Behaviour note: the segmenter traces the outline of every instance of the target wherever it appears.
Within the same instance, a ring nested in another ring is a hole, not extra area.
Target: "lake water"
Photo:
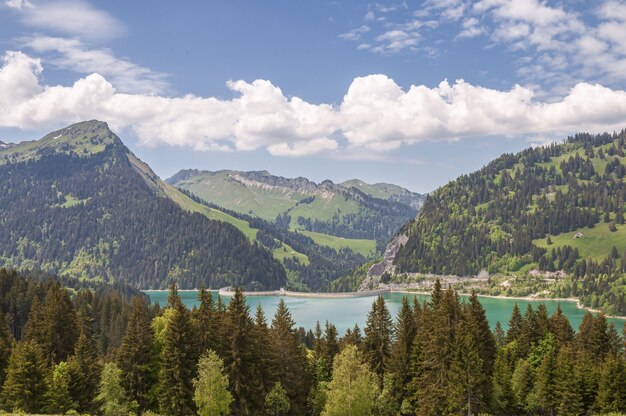
[[[312,298],[282,297],[290,310],[297,325],[309,329],[314,329],[316,322],[323,323],[327,320],[335,324],[340,334],[344,333],[346,329],[351,328],[356,324],[363,330],[367,315],[376,297],[340,298]],[[542,300],[536,301],[480,297],[481,302],[486,311],[487,316],[492,328],[498,320],[506,330],[515,302],[524,314],[528,304],[532,304],[535,309],[541,303],[545,303],[549,314],[555,312],[559,303],[564,313],[569,319],[574,329],[578,328],[586,311],[577,307],[575,302]],[[246,298],[253,314],[259,303],[264,310],[269,322],[274,314],[278,303],[281,297],[275,296],[250,296]],[[403,296],[408,296],[411,301],[414,295],[398,293],[387,293],[383,295],[394,318],[400,306]],[[191,308],[198,305],[197,296],[197,291],[179,291],[183,304]],[[164,307],[167,303],[168,291],[145,291],[153,304],[157,302]],[[609,319],[621,334],[625,319]],[[422,303],[430,297],[426,295],[417,295],[418,300]],[[229,297],[223,296],[223,301],[228,303]],[[217,292],[213,292],[213,298],[217,299]],[[462,300],[468,297],[461,296]]]

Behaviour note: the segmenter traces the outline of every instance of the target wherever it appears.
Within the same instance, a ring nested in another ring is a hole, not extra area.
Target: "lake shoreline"
[[[300,298],[339,299],[377,296],[387,293],[398,293],[420,295],[430,295],[432,291],[414,291],[403,289],[393,289],[388,288],[376,290],[357,292],[299,292],[280,290],[272,291],[250,292],[242,292],[246,297],[263,296],[280,296]],[[517,300],[540,302],[544,301],[571,302],[575,303],[578,309],[585,310],[594,313],[601,313],[602,311],[595,308],[584,306],[578,298],[542,298],[535,295],[519,296],[493,295],[477,294],[478,297],[498,299]],[[217,292],[221,296],[232,296],[235,292],[223,289],[206,289],[212,292]],[[626,320],[626,316],[609,315],[605,314],[606,318]],[[199,291],[199,289],[182,289],[178,292],[190,292]],[[168,292],[167,288],[162,290],[147,290],[151,292]],[[460,295],[470,297],[471,293],[456,292]]]

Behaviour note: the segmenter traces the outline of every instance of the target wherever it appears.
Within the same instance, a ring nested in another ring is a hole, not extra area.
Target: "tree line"
[[[86,289],[72,295],[56,281],[37,283],[14,274],[3,282],[24,299],[31,299],[28,318],[16,338],[8,323],[15,313],[3,302],[0,317],[0,407],[7,411],[56,414],[151,415],[375,415],[508,414],[543,415],[606,414],[626,411],[626,355],[623,336],[601,315],[587,314],[576,333],[560,309],[550,316],[543,304],[522,312],[515,306],[506,332],[498,322],[492,331],[482,306],[475,294],[463,303],[455,292],[436,283],[430,300],[420,303],[405,297],[395,318],[391,314],[382,296],[374,300],[363,332],[357,325],[341,336],[331,322],[319,323],[302,338],[283,300],[269,322],[260,306],[252,313],[239,289],[227,304],[204,289],[199,291],[198,306],[190,310],[182,303],[175,286],[171,287],[167,307],[150,306],[145,296],[134,296],[131,301],[121,295],[116,308],[107,299],[112,293],[98,295]],[[121,336],[104,343],[98,341],[116,326]]]

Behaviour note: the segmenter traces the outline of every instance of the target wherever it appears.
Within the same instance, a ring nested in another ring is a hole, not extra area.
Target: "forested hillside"
[[[141,288],[162,288],[175,281],[183,288],[197,288],[201,283],[214,288],[229,285],[244,286],[250,288],[279,288],[286,283],[285,270],[266,248],[250,240],[234,226],[225,222],[211,220],[201,213],[193,213],[181,208],[180,201],[188,198],[163,185],[147,166],[138,161],[103,122],[83,122],[53,133],[38,141],[20,143],[0,150],[0,265],[22,268],[38,268],[63,275],[107,282],[122,281]]]
[[[410,237],[395,258],[398,273],[413,272],[472,276],[483,270],[493,273],[524,275],[532,269],[548,272],[563,270],[570,276],[549,289],[560,296],[579,296],[585,304],[604,308],[611,313],[626,314],[626,227],[624,217],[626,158],[624,152],[626,145],[626,131],[618,134],[580,134],[569,138],[560,144],[528,149],[516,154],[505,154],[478,171],[461,177],[429,195],[419,216],[402,230]]]
[[[282,299],[271,319],[259,306],[253,314],[239,289],[227,304],[204,290],[199,291],[199,307],[189,311],[173,286],[165,309],[148,305],[143,295],[131,300],[113,290],[81,290],[72,297],[57,281],[37,282],[0,269],[0,287],[14,298],[0,297],[0,409],[15,413],[191,416],[195,415],[324,416],[359,415],[383,416],[414,415],[617,415],[626,413],[626,359],[623,336],[601,315],[587,314],[576,333],[559,309],[550,317],[543,304],[522,312],[515,306],[506,332],[498,322],[493,332],[476,295],[463,304],[453,290],[435,286],[430,301],[419,303],[405,297],[396,317],[392,317],[382,296],[374,299],[365,326],[339,334],[331,321],[307,330],[298,327]]]

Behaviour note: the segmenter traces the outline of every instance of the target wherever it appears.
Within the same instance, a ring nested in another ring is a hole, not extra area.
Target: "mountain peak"
[[[123,145],[121,140],[109,129],[107,123],[96,120],[91,120],[74,124],[48,134],[39,140],[27,141],[5,146],[0,145],[0,164],[9,162],[16,163],[31,159],[37,159],[44,155],[52,153],[64,153],[85,156],[96,154],[104,150],[107,145]]]

